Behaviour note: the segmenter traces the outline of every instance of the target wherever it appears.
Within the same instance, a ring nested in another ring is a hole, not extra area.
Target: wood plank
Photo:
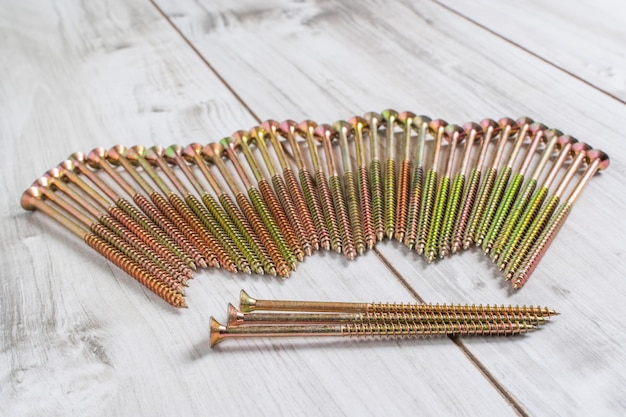
[[[626,4],[618,0],[578,1],[575,8],[566,0],[552,1],[548,3],[534,0],[526,0],[515,2],[500,2],[485,0],[470,3],[457,0],[435,0],[440,3],[513,43],[540,57],[547,62],[554,65],[615,97],[623,102],[626,101],[626,55],[623,50],[623,46],[626,42],[626,34],[623,29],[623,23],[626,18]]]
[[[406,414],[419,410],[427,414],[514,415],[514,411],[449,339],[374,342],[363,346],[358,340],[262,341],[233,342],[211,352],[208,348],[208,318],[213,313],[222,321],[227,301],[235,302],[240,287],[259,297],[338,300],[410,300],[408,292],[372,254],[350,266],[338,255],[327,254],[307,259],[291,280],[282,281],[269,277],[234,276],[217,270],[198,273],[188,292],[190,310],[174,311],[40,213],[26,213],[17,205],[22,191],[41,173],[75,151],[118,143],[169,144],[173,142],[205,142],[256,122],[149,3],[112,0],[103,3],[38,1],[5,3],[0,19],[3,57],[0,69],[0,118],[2,193],[1,241],[0,331],[0,415],[219,415],[255,411],[261,414]],[[455,378],[440,370],[450,369]]]
[[[626,357],[621,347],[626,334],[611,317],[624,311],[622,300],[626,290],[619,268],[620,246],[626,223],[618,210],[626,205],[623,193],[613,193],[624,170],[621,124],[626,114],[625,105],[432,2],[421,1],[410,4],[364,2],[356,9],[337,2],[319,4],[274,2],[264,7],[255,7],[249,2],[176,2],[162,0],[157,3],[250,106],[264,117],[331,120],[387,107],[406,109],[458,122],[493,117],[526,115],[572,134],[608,152],[613,158],[609,171],[594,179],[527,288],[515,294],[508,292],[485,259],[473,252],[430,266],[395,244],[382,244],[380,251],[417,293],[428,301],[549,304],[563,313],[548,328],[517,343],[477,339],[462,344],[528,412],[559,415],[601,413],[609,415],[623,415],[623,367]]]

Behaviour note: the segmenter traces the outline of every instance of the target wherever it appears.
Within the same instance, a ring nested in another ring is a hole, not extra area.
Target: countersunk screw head
[[[144,146],[140,145],[135,145],[127,150],[125,157],[128,160],[135,165],[139,164],[138,163],[138,159],[141,158],[145,158],[147,151],[147,150]]]
[[[598,170],[604,170],[608,167],[610,163],[610,159],[608,155],[604,152],[596,149],[592,149],[587,152],[586,155],[589,163],[595,160],[599,160],[600,161],[598,165]]]
[[[186,147],[182,150],[182,154],[187,161],[190,162],[194,162],[196,157],[201,154],[203,150],[203,146],[201,144],[197,143],[191,143]]]
[[[569,135],[563,135],[558,138],[557,142],[557,146],[561,149],[569,144],[569,145],[573,145],[579,141],[575,138]]]
[[[127,152],[127,148],[125,146],[121,145],[116,145],[110,149],[107,153],[107,158],[106,158],[111,164],[115,165],[119,165],[119,162],[120,158],[124,158],[125,157]]]
[[[90,151],[87,156],[86,161],[89,166],[96,169],[100,168],[101,163],[106,159],[107,155],[107,151],[101,147],[97,147]]]
[[[435,120],[434,120],[429,123],[429,127],[431,131],[431,134],[436,135],[437,135],[437,132],[441,129],[445,129],[446,125],[447,127],[447,122],[441,119],[437,119]]]
[[[33,211],[31,210],[36,210],[37,206],[37,201],[45,200],[43,194],[40,188],[36,186],[32,186],[25,191],[22,195],[20,201],[21,206],[26,210]]]
[[[170,164],[174,164],[175,162],[176,157],[183,156],[184,152],[184,150],[182,146],[178,144],[174,144],[166,148],[163,154],[164,159]]]

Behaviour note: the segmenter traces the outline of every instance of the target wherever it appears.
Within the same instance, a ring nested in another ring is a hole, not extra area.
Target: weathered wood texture
[[[568,41],[552,32],[533,32],[534,44],[510,43],[492,20],[477,26],[471,13],[450,1],[446,7],[430,2],[361,2],[359,8],[341,2],[159,1],[60,2],[15,0],[4,4],[0,17],[0,135],[2,143],[2,218],[0,308],[0,415],[228,415],[251,412],[261,415],[369,415],[418,413],[428,415],[623,415],[625,407],[623,301],[626,293],[620,259],[626,222],[620,214],[626,203],[621,181],[624,171],[621,124],[626,118],[626,106],[592,86],[607,89],[599,82],[572,77],[585,66],[573,60],[565,73],[557,60],[568,54],[549,52]],[[38,176],[76,150],[88,151],[96,146],[209,142],[268,118],[327,121],[388,107],[411,110],[457,122],[491,117],[527,115],[572,134],[611,154],[611,169],[593,180],[528,286],[516,294],[509,293],[481,254],[471,251],[430,266],[392,242],[350,264],[333,253],[310,257],[288,281],[207,271],[199,273],[188,291],[189,310],[175,312],[40,213],[25,213],[18,205],[20,193]],[[391,342],[264,340],[234,342],[211,352],[208,348],[208,316],[224,317],[226,303],[235,301],[241,287],[262,298],[405,301],[517,303],[549,305],[564,313],[544,330],[522,339],[436,339]],[[599,60],[616,59],[609,46],[624,37],[624,28],[616,26],[597,43]],[[557,13],[516,3],[520,14],[529,13],[558,27]],[[591,13],[577,13],[581,30],[593,22]]]

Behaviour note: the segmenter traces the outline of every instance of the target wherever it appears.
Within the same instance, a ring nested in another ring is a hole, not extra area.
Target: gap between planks
[[[515,413],[522,417],[530,417],[526,411],[505,388],[470,351],[459,338],[452,336],[447,336],[461,351],[466,357],[478,370],[511,407]],[[217,70],[200,52],[167,15],[153,0],[148,0],[157,11],[198,57],[219,80],[255,120],[257,123],[262,124],[261,119]],[[505,38],[443,4],[435,0],[431,0],[436,4],[494,35],[508,42],[527,53],[534,56],[598,90],[615,99],[625,104],[622,100],[580,78],[573,74],[559,67],[519,45]],[[421,303],[425,302],[423,298],[419,294],[381,252],[374,248],[372,250],[379,260],[411,295],[415,300]],[[291,155],[287,156],[292,159]]]

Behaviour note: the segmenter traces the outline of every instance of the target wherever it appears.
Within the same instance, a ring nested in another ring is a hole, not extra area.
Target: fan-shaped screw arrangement
[[[77,152],[41,177],[22,195],[21,204],[27,210],[37,209],[51,217],[176,308],[185,306],[184,289],[196,268],[216,267],[235,272],[288,276],[304,258],[319,250],[334,250],[352,261],[383,239],[396,239],[431,262],[478,245],[516,289],[523,287],[591,178],[610,163],[606,154],[529,118],[490,120],[460,126],[406,112],[387,110],[329,124],[268,121],[215,143],[127,148],[119,145],[107,150],[98,147],[86,154]]]

